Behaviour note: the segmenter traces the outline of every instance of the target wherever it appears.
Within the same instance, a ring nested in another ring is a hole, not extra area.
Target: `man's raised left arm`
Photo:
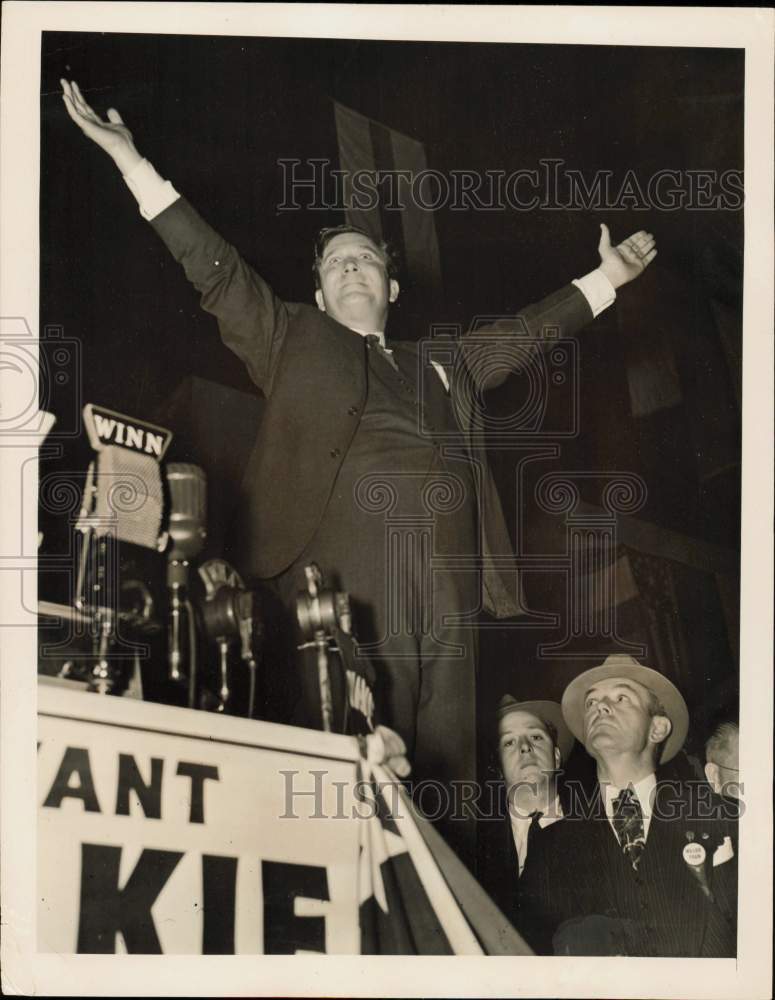
[[[505,349],[514,335],[522,342],[533,341],[539,344],[548,343],[542,339],[543,332],[550,329],[558,336],[572,336],[613,303],[618,288],[640,276],[657,255],[654,236],[642,229],[616,245],[612,245],[608,227],[602,223],[598,249],[600,264],[597,268],[543,299],[520,310],[518,314],[469,331],[461,343],[461,359],[480,390],[495,388],[504,382],[511,372],[508,350],[493,351],[493,340],[497,341]],[[523,357],[523,353],[517,350],[514,354],[515,367]]]

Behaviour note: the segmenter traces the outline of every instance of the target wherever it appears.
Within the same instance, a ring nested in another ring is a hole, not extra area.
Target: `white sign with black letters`
[[[38,949],[45,952],[74,953],[254,954],[316,952],[353,954],[359,951],[357,891],[358,821],[351,799],[357,758],[356,740],[268,724],[43,687],[41,693],[39,728]]]

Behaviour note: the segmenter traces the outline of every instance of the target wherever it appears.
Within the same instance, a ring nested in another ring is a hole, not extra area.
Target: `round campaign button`
[[[693,866],[701,866],[705,860],[706,854],[705,848],[700,843],[687,843],[683,849],[683,858],[686,863]]]

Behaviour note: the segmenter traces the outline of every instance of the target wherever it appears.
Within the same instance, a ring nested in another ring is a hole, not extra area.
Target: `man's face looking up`
[[[357,233],[343,233],[332,238],[326,246],[318,267],[320,288],[314,293],[318,307],[340,323],[363,334],[385,331],[389,304],[395,301],[399,292],[398,282],[388,277],[384,253],[370,238]]]
[[[655,744],[666,738],[670,731],[670,722],[663,716],[652,714],[653,695],[644,685],[628,678],[609,678],[597,682],[587,691],[584,706],[584,745],[593,758],[604,752],[642,754],[650,744]]]

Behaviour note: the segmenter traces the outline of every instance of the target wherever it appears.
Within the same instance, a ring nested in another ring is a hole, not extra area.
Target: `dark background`
[[[212,394],[201,379],[256,397],[239,363],[221,346],[213,319],[199,311],[196,295],[145,222],[112,163],[77,131],[64,112],[58,79],[74,78],[97,111],[118,107],[144,155],[255,265],[284,298],[311,301],[310,249],[317,228],[344,220],[334,212],[277,212],[283,196],[279,158],[337,157],[332,99],[425,143],[429,165],[442,171],[536,169],[541,158],[559,158],[590,180],[598,168],[612,171],[616,182],[631,168],[644,183],[656,170],[743,170],[743,53],[739,50],[335,41],[46,32],[43,42],[41,112],[41,326],[54,325],[81,344],[82,382],[54,388],[48,403],[64,427],[87,400],[142,418],[165,420],[177,436],[168,457],[200,461],[209,471],[214,539],[222,536],[257,412],[247,397],[225,392],[211,416]],[[629,560],[637,591],[617,607],[619,635],[647,646],[645,661],[663,670],[681,685],[693,710],[695,750],[716,713],[734,710],[737,692],[743,211],[673,210],[439,211],[436,215],[444,288],[443,301],[428,303],[418,289],[405,288],[387,332],[394,337],[421,337],[433,321],[465,324],[476,314],[509,313],[596,267],[599,222],[605,221],[616,241],[643,227],[656,234],[660,254],[648,272],[584,332],[581,342],[579,432],[528,478],[528,496],[539,474],[555,470],[623,470],[639,474],[649,487],[645,507],[621,523],[615,557]],[[558,639],[557,629],[489,629],[482,636],[481,690],[482,750],[487,747],[492,707],[501,694],[559,697],[567,680],[586,665],[589,642],[576,642],[569,658],[541,658],[537,644]],[[566,550],[566,521],[515,501],[515,453],[501,449],[492,458],[510,523],[524,517],[523,549],[538,555]],[[628,378],[643,367],[681,389],[670,405],[645,416],[633,416]],[[530,607],[564,615],[565,577],[541,571],[524,577]],[[90,453],[83,437],[73,437],[40,473],[85,469]],[[44,555],[67,547],[65,519],[43,508]],[[524,389],[515,377],[491,404],[512,410]],[[599,505],[594,485],[585,483],[583,500]],[[561,409],[569,404],[560,391],[550,406]]]

